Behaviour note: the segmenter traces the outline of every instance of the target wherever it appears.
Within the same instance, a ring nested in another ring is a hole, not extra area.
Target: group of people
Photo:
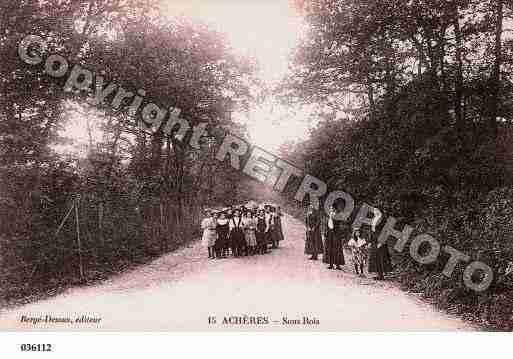
[[[323,259],[325,263],[329,265],[328,269],[335,269],[342,270],[341,266],[346,264],[344,253],[344,247],[347,246],[351,250],[352,262],[357,275],[364,276],[367,264],[369,273],[377,273],[376,280],[383,280],[385,274],[392,271],[391,260],[388,245],[377,242],[377,234],[374,227],[369,228],[365,227],[366,231],[362,233],[362,228],[352,228],[345,222],[337,219],[337,211],[335,207],[332,207],[328,215],[324,231],[321,227],[321,218],[317,210],[311,205],[306,212],[306,235],[305,254],[310,255],[310,260],[317,260],[320,253],[323,254]]]
[[[231,255],[235,257],[249,256],[269,253],[269,249],[278,248],[280,243],[284,238],[281,219],[282,215],[280,207],[268,204],[259,207],[253,206],[242,206],[234,207],[230,206],[221,210],[210,209],[206,209],[207,217],[202,221],[201,226],[203,230],[202,243],[208,250],[208,255],[210,259],[221,258],[225,258]]]
[[[250,205],[234,207],[230,206],[222,209],[206,209],[207,217],[202,221],[201,225],[203,232],[202,243],[208,250],[208,257],[212,259],[219,258],[259,255],[269,253],[270,249],[277,248],[284,239],[282,227],[282,215],[280,207],[268,203],[260,206]],[[337,209],[332,207],[323,226],[320,214],[313,206],[309,206],[306,215],[306,234],[305,253],[309,255],[311,260],[318,260],[318,256],[322,253],[324,263],[329,264],[328,269],[342,270],[342,266],[346,265],[344,248],[348,247],[351,252],[351,261],[357,275],[363,276],[368,265],[368,273],[377,273],[376,279],[380,280],[384,279],[384,274],[392,271],[391,260],[387,244],[378,243],[375,228],[353,228],[345,222],[337,219]]]

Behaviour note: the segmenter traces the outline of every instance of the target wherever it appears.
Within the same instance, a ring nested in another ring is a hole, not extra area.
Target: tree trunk
[[[496,13],[495,40],[494,55],[495,59],[493,68],[492,81],[492,93],[490,113],[490,127],[491,133],[494,138],[497,138],[498,132],[497,119],[499,115],[499,110],[501,90],[501,76],[502,54],[502,36],[503,28],[504,8],[504,4],[503,0],[496,0]]]
[[[458,3],[455,1],[453,1],[452,16],[452,20],[454,28],[455,37],[456,43],[456,60],[457,68],[456,73],[455,86],[454,107],[456,119],[456,125],[459,130],[462,130],[464,127],[464,119],[462,106],[463,96],[463,71],[462,48],[462,40],[460,27],[459,20],[459,12]]]
[[[161,174],[161,167],[162,169],[161,161],[163,142],[163,136],[160,130],[152,136],[152,140],[151,173],[152,176],[157,176]]]
[[[99,237],[102,249],[105,245],[103,228],[104,208],[104,203],[101,201],[98,205],[98,221]]]
[[[370,110],[370,114],[371,120],[374,116],[375,112],[375,106],[374,91],[372,82],[370,76],[370,74],[368,74],[367,77],[367,89],[369,104]]]

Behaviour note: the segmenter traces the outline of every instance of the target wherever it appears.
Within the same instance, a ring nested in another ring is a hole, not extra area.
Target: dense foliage
[[[512,213],[513,209],[512,165],[513,77],[513,40],[511,36],[512,11],[510,2],[495,0],[480,1],[462,0],[375,1],[371,0],[313,0],[306,3],[304,12],[310,27],[309,35],[297,53],[295,73],[281,89],[285,99],[318,104],[320,121],[305,144],[283,147],[283,155],[307,168],[307,172],[325,181],[331,189],[346,190],[361,202],[365,201],[400,219],[401,224],[410,223],[419,231],[428,231],[441,241],[491,265],[496,272],[494,285],[486,293],[479,295],[465,288],[459,274],[447,279],[441,273],[446,257],[435,265],[421,266],[406,256],[396,256],[396,275],[412,291],[423,293],[445,307],[478,315],[483,321],[504,329],[513,329],[513,286],[510,270],[513,257]]]
[[[71,284],[95,280],[173,249],[191,239],[198,227],[201,207],[233,196],[236,190],[238,174],[227,165],[215,163],[214,155],[221,138],[220,133],[208,132],[201,141],[201,148],[195,149],[173,136],[165,136],[162,127],[151,133],[140,131],[124,105],[118,110],[109,105],[91,106],[88,101],[89,92],[62,92],[62,82],[44,74],[40,68],[24,64],[16,52],[20,41],[28,34],[41,36],[49,43],[44,55],[59,53],[72,64],[79,64],[131,91],[146,90],[146,99],[167,108],[173,106],[182,109],[181,116],[193,126],[205,123],[209,128],[228,126],[234,131],[229,114],[237,106],[243,108],[249,97],[247,87],[251,80],[252,64],[233,56],[223,36],[185,18],[166,18],[159,15],[158,2],[147,0],[120,0],[42,1],[22,0],[0,4],[0,181],[0,304],[6,304],[27,296],[54,292]],[[62,129],[78,125],[87,135],[87,141],[63,137]]]

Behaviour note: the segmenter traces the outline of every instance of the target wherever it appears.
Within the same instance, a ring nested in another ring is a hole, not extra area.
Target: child
[[[366,264],[367,257],[366,248],[367,243],[360,235],[360,229],[354,229],[350,240],[347,245],[351,248],[352,254],[352,259],[355,269],[357,275],[364,276],[364,268]]]
[[[243,219],[243,225],[245,238],[246,242],[246,246],[248,250],[248,255],[255,255],[257,243],[256,238],[256,232],[257,220],[253,217],[253,213],[247,210]]]
[[[217,237],[216,226],[217,225],[216,220],[214,217],[214,212],[210,210],[206,210],[207,218],[203,219],[201,226],[203,230],[202,243],[204,246],[208,248],[208,258],[215,259],[214,247],[216,242]]]
[[[235,209],[233,217],[229,220],[229,224],[230,230],[229,238],[232,248],[232,252],[234,257],[238,257],[243,255],[245,244],[244,231],[243,233],[241,212]]]
[[[216,229],[217,233],[216,250],[216,256],[220,258],[225,258],[227,254],[227,250],[229,247],[229,237],[228,239],[229,231],[229,221],[226,217],[226,214],[223,212],[221,212],[217,221],[217,225]]]
[[[266,232],[267,228],[267,224],[264,210],[259,210],[258,213],[256,220],[257,220],[256,236],[257,244],[257,250],[258,254],[265,254],[267,251]]]

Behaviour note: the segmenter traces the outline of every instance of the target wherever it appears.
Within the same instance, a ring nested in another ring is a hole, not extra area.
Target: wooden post
[[[72,212],[75,206],[75,202],[74,200],[68,212],[61,223],[56,232],[54,236],[54,238],[56,238],[60,232],[60,231],[67,220]]]
[[[82,252],[80,236],[79,214],[79,210],[78,208],[80,204],[80,196],[78,196],[75,202],[75,211],[76,221],[77,241],[78,246],[79,262],[80,276],[82,281],[84,281],[83,261],[82,256]]]
[[[182,243],[182,228],[180,220],[180,216],[179,212],[180,210],[179,206],[176,206],[175,209],[175,225],[176,229],[175,234],[176,232],[176,238],[175,243],[178,245]]]
[[[167,250],[167,240],[165,230],[164,219],[165,221],[164,214],[164,205],[161,200],[159,204],[160,214],[160,227],[159,225],[160,231],[160,237],[159,235],[161,242],[161,252],[163,252]]]
[[[103,202],[100,202],[98,208],[98,224],[100,241],[103,248],[105,246],[103,230],[103,224],[104,210],[104,206]]]

